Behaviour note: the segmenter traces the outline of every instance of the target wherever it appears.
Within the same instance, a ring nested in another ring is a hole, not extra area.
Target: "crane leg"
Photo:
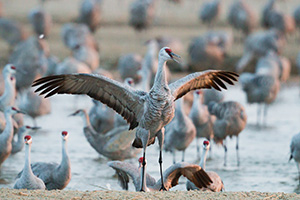
[[[264,106],[264,114],[263,119],[264,119],[263,121],[263,125],[266,126],[267,124],[267,119],[266,121],[267,117],[267,114],[268,106],[266,103]]]
[[[183,150],[182,155],[182,162],[184,162],[185,156],[185,150]]]
[[[176,162],[176,153],[174,149],[172,150],[173,158],[173,164],[177,163]]]
[[[158,160],[160,167],[161,182],[161,186],[160,190],[162,190],[166,191],[166,188],[164,186],[163,176],[162,169],[162,154],[164,139],[164,133],[165,131],[164,126],[158,133],[157,135],[159,143],[160,150],[159,155],[159,160]]]
[[[298,174],[299,184],[300,186],[300,164],[298,163],[297,162]]]
[[[200,159],[200,151],[199,142],[199,138],[196,138],[196,142],[197,154],[197,159],[201,160]]]
[[[228,165],[227,164],[227,146],[226,137],[223,141],[224,153],[224,166]]]
[[[258,102],[257,107],[257,123],[256,124],[258,128],[260,125],[260,120],[261,110],[261,106]]]
[[[143,150],[143,155],[142,172],[142,180],[141,187],[140,191],[141,191],[145,192],[146,190],[146,177],[145,175],[146,171],[145,173],[146,157],[145,159],[146,154],[146,150],[150,134],[149,131],[145,130],[140,132],[142,133],[140,139],[142,140]],[[147,132],[149,134],[144,134]]]
[[[237,135],[236,140],[236,150],[237,162],[237,166],[240,166],[240,162],[239,151],[239,139]]]

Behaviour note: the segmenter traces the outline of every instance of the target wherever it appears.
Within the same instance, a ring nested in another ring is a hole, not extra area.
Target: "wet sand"
[[[58,191],[60,190],[52,191],[37,191],[19,190],[0,188],[0,200],[13,199],[57,199],[55,200],[64,199],[70,199],[74,200],[85,199],[208,199],[206,200],[215,199],[231,199],[229,200],[238,199],[263,199],[267,200],[272,199],[300,199],[300,196],[295,193],[279,193],[253,192],[221,192],[217,193],[196,191],[179,191],[157,192],[149,192],[145,193],[139,192],[117,191],[74,191],[68,190]]]

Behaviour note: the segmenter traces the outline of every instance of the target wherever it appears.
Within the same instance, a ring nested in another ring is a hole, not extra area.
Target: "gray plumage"
[[[238,167],[240,163],[238,149],[239,149],[238,142],[238,137],[241,131],[245,128],[247,121],[247,117],[245,109],[240,103],[232,101],[227,101],[229,102],[223,102],[219,103],[211,102],[208,107],[209,111],[211,114],[216,116],[216,119],[213,125],[214,135],[214,142],[223,144],[225,152],[224,160],[224,164],[226,167],[227,155],[227,151],[226,140],[224,143],[223,140],[225,140],[228,135],[231,139],[231,137],[236,136],[237,140],[236,144],[237,160]]]
[[[178,179],[182,176],[187,178],[196,184],[201,188],[203,187],[207,187],[207,185],[211,184],[211,181],[204,170],[200,166],[181,162],[173,165],[166,169],[163,174],[164,180],[164,186],[167,191],[172,187],[176,186],[178,183]],[[139,160],[139,168],[132,164],[119,161],[111,161],[106,164],[111,167],[117,172],[118,178],[120,184],[122,188],[128,190],[129,175],[133,181],[136,191],[140,191],[139,190],[142,184],[141,173],[143,159],[142,156]],[[144,183],[145,187],[145,191],[156,191],[160,190],[161,184],[161,180],[156,181],[155,179],[148,174],[146,174],[146,179]]]
[[[33,92],[33,88],[29,88],[20,92],[18,100],[18,107],[23,111],[29,116],[33,119],[35,127],[36,125],[36,118],[41,116],[49,114],[51,111],[51,104],[50,100],[44,98],[40,96]]]
[[[30,131],[39,129],[39,127],[37,127],[23,126],[19,128],[17,134],[17,142],[14,137],[12,140],[12,149],[11,154],[15,154],[19,152],[23,149],[24,145],[24,140],[23,142],[24,136],[25,135],[27,135]]]
[[[134,157],[141,151],[138,149],[136,149],[131,146],[131,143],[135,136],[135,130],[128,130],[128,126],[117,127],[112,129],[105,134],[94,131],[96,130],[91,126],[89,118],[85,110],[78,110],[71,116],[81,116],[84,121],[84,125],[83,130],[85,136],[90,145],[100,154],[112,160],[120,160],[129,159]]]
[[[282,34],[278,31],[274,30],[270,30],[268,31],[256,32],[248,36],[245,42],[244,51],[242,58],[238,61],[236,68],[237,72],[242,72],[247,65],[255,58],[259,58],[266,55],[270,51],[272,51],[279,54],[282,52],[284,44],[285,44],[286,40],[283,34]]]
[[[204,89],[202,90],[203,92],[203,104],[207,105],[211,102],[213,101],[218,103],[223,101],[224,99],[224,94],[221,92],[217,90],[213,89]]]
[[[21,112],[16,109],[16,108],[10,106],[6,107],[6,108],[4,113],[6,122],[5,128],[1,134],[0,135],[0,166],[8,157],[11,153],[12,148],[13,130],[12,114],[13,115]]]
[[[209,70],[202,72],[193,73],[170,84],[167,83],[165,69],[166,61],[170,60],[174,60],[179,57],[170,50],[167,46],[160,50],[158,58],[158,69],[155,78],[154,84],[149,92],[139,91],[103,76],[83,74],[77,74],[50,76],[39,79],[34,82],[33,86],[41,86],[35,91],[43,94],[47,93],[46,98],[57,93],[80,94],[86,94],[93,98],[106,104],[124,117],[130,125],[130,129],[136,128],[136,137],[133,143],[133,147],[142,148],[143,146],[144,153],[143,157],[145,158],[146,147],[154,143],[156,137],[158,137],[160,149],[159,161],[162,184],[163,182],[162,171],[162,152],[164,136],[164,127],[171,121],[174,116],[174,101],[182,97],[189,91],[202,88],[214,88],[221,91],[220,87],[226,89],[226,87],[223,81],[233,85],[233,81],[237,81],[238,75],[233,72],[218,70]],[[145,190],[142,186],[141,190]],[[163,183],[162,189],[164,189]]]
[[[67,151],[67,147],[68,133],[64,130],[62,133],[62,159],[60,164],[52,162],[51,163],[41,162],[32,163],[31,166],[33,174],[39,178],[43,181],[45,185],[47,190],[54,190],[58,189],[61,190],[65,188],[67,186],[71,179],[71,166],[69,157]],[[25,171],[24,170],[19,173],[17,177],[22,177]]]
[[[140,31],[149,27],[152,23],[154,16],[154,0],[136,0],[130,4],[129,13],[129,25],[133,27],[135,30]]]
[[[294,159],[294,162],[295,160],[297,166],[298,172],[299,184],[300,182],[300,133],[299,133],[295,135],[294,135],[291,141],[290,146],[290,160],[293,159]]]
[[[50,14],[46,12],[44,8],[40,7],[38,7],[31,10],[28,16],[30,22],[32,26],[34,31],[37,35],[37,36],[41,36],[41,35],[46,38],[48,37],[51,30],[52,22],[52,18]]]
[[[202,36],[194,38],[190,44],[188,49],[189,61],[189,65],[190,65],[196,69],[196,70],[202,67],[210,67],[215,65],[219,65],[224,62],[223,61],[225,57],[226,53],[230,48],[232,44],[232,35],[229,33],[217,31],[210,31],[208,32]]]
[[[99,51],[99,48],[96,40],[89,30],[89,28],[84,24],[67,23],[62,26],[61,32],[61,36],[64,43],[66,47],[72,50],[77,47],[80,46],[84,46],[95,49],[97,51]]]
[[[115,112],[110,108],[98,101],[93,100],[93,107],[90,109],[89,114],[89,118],[92,126],[95,130],[97,132],[101,134],[105,134],[109,131],[116,127],[114,124],[114,121],[116,117]],[[124,124],[127,125],[127,124],[128,123]]]
[[[231,6],[227,17],[229,24],[233,26],[235,29],[240,30],[246,35],[250,34],[253,30],[255,27],[257,23],[257,17],[254,12],[245,1],[241,0],[236,0]]]
[[[20,173],[13,187],[15,189],[21,189],[34,190],[39,189],[43,190],[45,189],[45,185],[43,181],[39,178],[34,175],[31,168],[31,161],[30,157],[31,145],[32,141],[31,137],[27,135],[24,139],[25,141],[25,163],[24,167],[22,171],[23,172],[21,176]]]
[[[7,106],[13,106],[15,102],[16,94],[16,90],[15,86],[16,84],[16,80],[13,75],[16,73],[16,67],[11,64],[7,64],[2,71],[2,75],[4,80],[4,91],[2,95],[0,97],[0,111],[2,111],[3,112]]]
[[[197,157],[200,158],[199,138],[203,138],[203,137],[209,140],[213,139],[214,134],[213,131],[213,123],[212,118],[208,110],[208,107],[202,103],[202,91],[198,90],[194,92],[194,97],[193,102],[189,116],[195,126],[196,130],[196,139]]]
[[[90,31],[94,33],[100,25],[101,19],[101,0],[83,0],[80,7],[79,12],[79,17],[78,21],[81,23],[85,24],[89,27]]]
[[[118,63],[118,69],[120,73],[121,78],[124,80],[127,78],[132,78],[135,82],[139,82],[141,78],[138,72],[142,67],[142,58],[139,54],[135,54],[131,53],[132,54],[126,54],[120,57]]]
[[[0,35],[3,40],[11,46],[14,46],[20,42],[26,39],[27,35],[25,31],[21,25],[14,21],[10,19],[2,18],[0,18]]]
[[[210,1],[203,3],[199,12],[199,19],[204,23],[206,23],[210,25],[212,24],[212,22],[216,21],[216,20],[220,14],[221,8],[220,0],[210,0]]]
[[[220,177],[216,172],[212,171],[206,171],[206,172],[212,181],[212,182],[210,185],[205,188],[198,188],[195,184],[188,180],[187,179],[186,186],[187,190],[197,190],[206,191],[219,192],[225,190],[223,182]],[[205,166],[207,153],[210,147],[210,143],[208,141],[204,141],[203,144],[203,153],[199,164],[202,169],[205,170]]]
[[[184,156],[185,150],[190,144],[194,139],[196,135],[196,129],[192,121],[185,113],[183,105],[183,100],[182,98],[175,102],[175,115],[172,121],[165,127],[166,131],[165,139],[164,148],[167,151],[171,151],[173,154],[173,164],[177,163],[176,162],[175,151],[182,151],[182,162],[184,162]]]
[[[261,22],[263,27],[269,28],[273,28],[283,32],[284,33],[290,33],[294,31],[295,29],[295,21],[293,17],[289,15],[282,13],[279,12],[275,7],[275,0],[269,0],[265,6],[264,7],[262,13],[262,20]]]
[[[42,41],[36,37],[32,37],[18,44],[14,49],[14,50],[10,56],[9,61],[11,63],[18,69],[16,72],[16,84],[17,90],[20,90],[28,88],[36,78],[43,76],[46,72],[47,68],[47,59],[43,48]]]

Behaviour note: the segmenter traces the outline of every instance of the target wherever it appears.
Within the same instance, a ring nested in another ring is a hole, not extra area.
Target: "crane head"
[[[68,132],[66,131],[62,131],[62,134],[63,140],[67,140],[68,136]]]
[[[206,150],[209,149],[210,145],[210,142],[208,140],[204,140],[203,144],[203,148]]]
[[[172,50],[168,47],[164,47],[160,50],[159,55],[159,59],[161,59],[165,61],[171,60],[175,60],[174,61],[179,63],[179,60],[176,59],[181,58],[180,56],[172,52]]]
[[[26,144],[31,144],[32,143],[32,139],[30,135],[26,135],[24,138],[25,145]]]
[[[32,127],[27,125],[24,127],[28,130],[36,130],[42,128],[40,127]]]
[[[198,95],[203,94],[203,91],[201,90],[197,90],[194,92]]]
[[[124,84],[128,84],[127,85],[132,87],[133,85],[134,87],[134,80],[133,79],[129,77],[130,78],[126,78],[124,82],[126,83]]]
[[[7,107],[5,111],[6,112],[8,112],[12,114],[13,115],[19,113],[25,114],[25,113],[21,111],[14,107]]]

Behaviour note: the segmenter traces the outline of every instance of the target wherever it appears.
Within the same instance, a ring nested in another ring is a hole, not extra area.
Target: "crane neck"
[[[166,61],[163,59],[159,59],[158,61],[158,65],[157,74],[156,72],[153,88],[156,88],[158,90],[163,90],[163,87],[168,85],[166,78]]]
[[[149,188],[147,187],[146,178],[146,168],[147,164],[145,164],[144,169],[145,174],[144,179],[145,180],[142,179],[143,175],[143,172],[142,167],[143,169],[142,164],[140,168],[139,166],[140,174],[141,172],[140,179],[140,185],[138,189],[141,189],[142,184],[143,182],[143,188],[142,189],[145,191],[149,191]]]
[[[33,173],[31,167],[31,153],[30,155],[31,149],[31,144],[25,144],[25,163],[23,171],[22,176],[28,175],[32,175]]]
[[[85,110],[83,113],[83,115],[81,115],[83,119],[84,123],[84,126],[87,127],[91,126],[91,125],[90,121],[89,116]]]
[[[203,151],[199,165],[201,166],[201,168],[205,170],[206,159],[208,150],[208,148],[204,149],[203,150]]]
[[[6,112],[4,113],[6,122],[5,128],[1,135],[5,136],[5,138],[11,138],[12,140],[13,136],[13,130],[12,115],[9,113]]]
[[[69,166],[70,161],[69,158],[67,151],[67,140],[63,139],[62,140],[62,158],[61,163],[60,165],[62,169],[64,166]]]

